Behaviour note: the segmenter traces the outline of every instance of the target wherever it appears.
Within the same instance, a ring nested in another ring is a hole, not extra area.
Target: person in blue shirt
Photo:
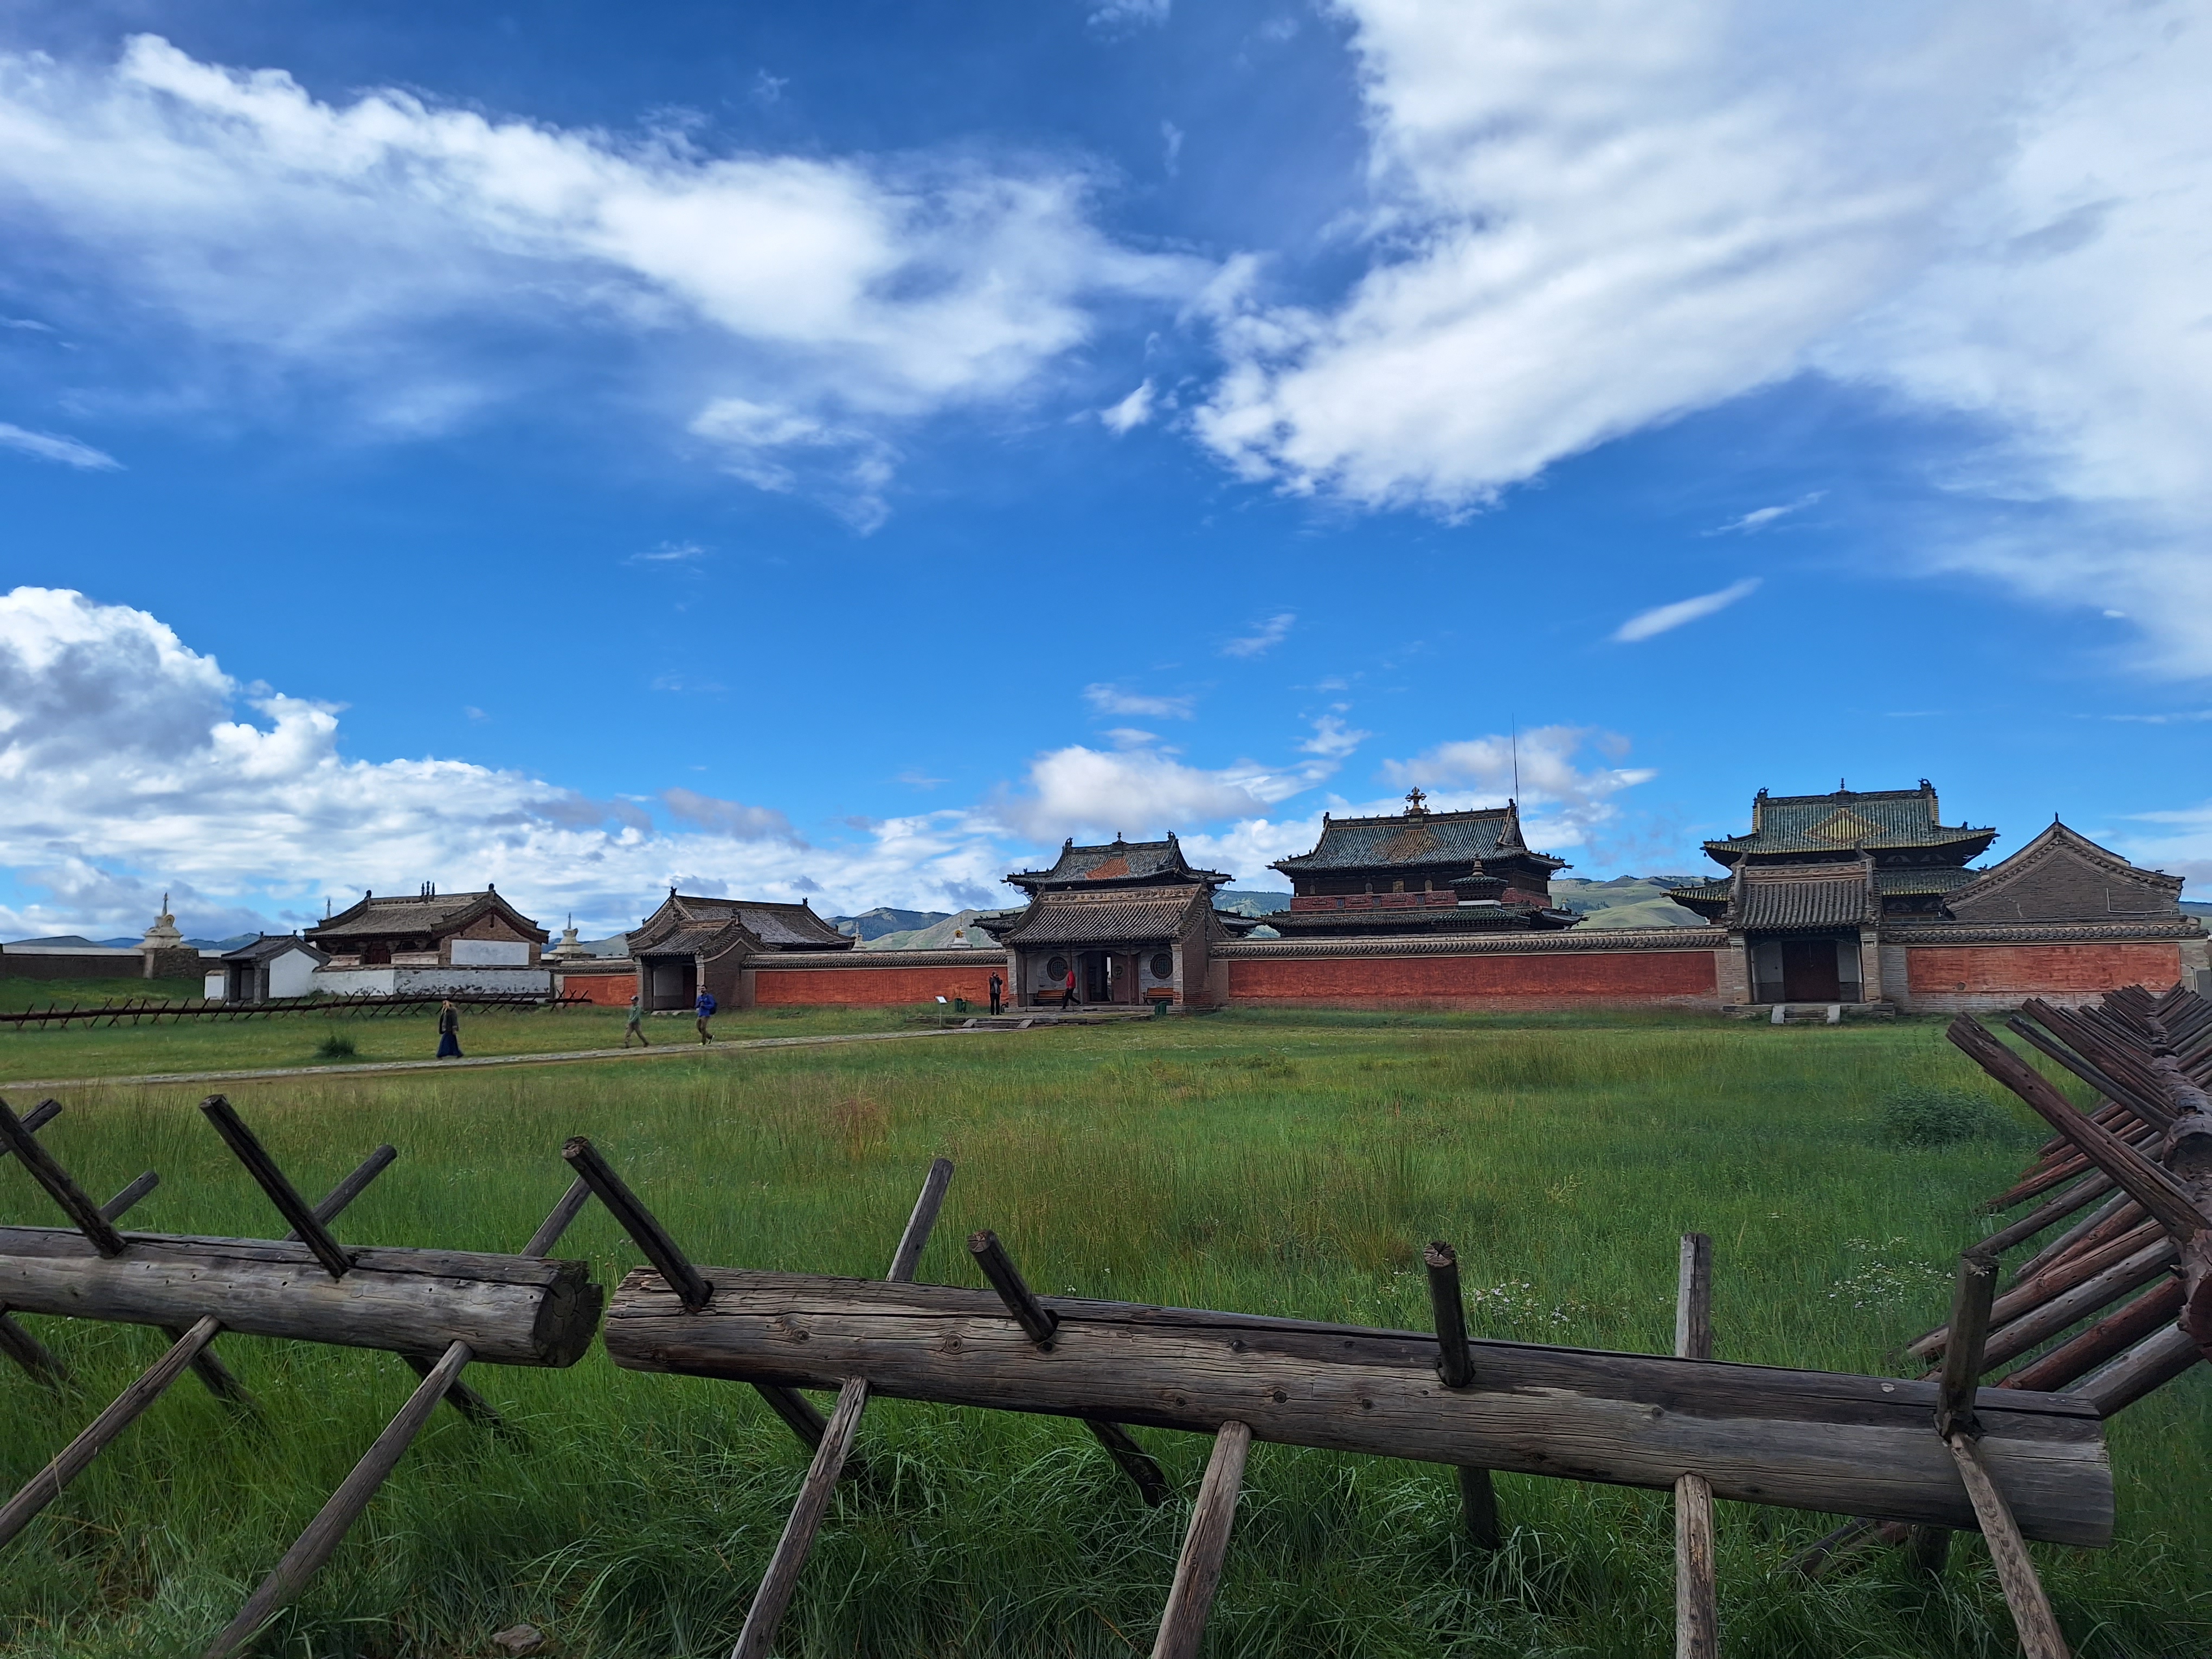
[[[709,1029],[709,1022],[717,1011],[718,1005],[715,997],[702,990],[696,1002],[696,1027],[702,1045],[714,1042]]]

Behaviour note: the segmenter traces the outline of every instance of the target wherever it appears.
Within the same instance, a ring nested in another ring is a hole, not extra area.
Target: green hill
[[[1666,888],[1691,884],[1696,878],[1665,875],[1647,877],[1626,876],[1602,882],[1555,878],[1550,884],[1554,904],[1586,917],[1582,927],[1594,928],[1638,928],[1705,926],[1703,918],[1664,896]]]

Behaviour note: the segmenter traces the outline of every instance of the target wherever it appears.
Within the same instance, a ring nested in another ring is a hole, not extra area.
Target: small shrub
[[[1880,1139],[1891,1146],[1915,1148],[1936,1147],[1976,1140],[1998,1140],[2015,1138],[2018,1126],[1986,1097],[1965,1090],[1919,1085],[1894,1091],[1882,1100],[1880,1119]]]
[[[343,1060],[355,1058],[357,1054],[356,1045],[351,1036],[333,1031],[325,1036],[319,1044],[315,1052],[318,1058],[328,1060]]]

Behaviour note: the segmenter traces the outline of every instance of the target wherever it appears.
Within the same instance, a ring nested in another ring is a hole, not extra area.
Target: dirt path
[[[639,1060],[658,1057],[807,1046],[987,1035],[987,1029],[947,1027],[911,1031],[833,1034],[718,1042],[704,1051],[698,1044],[660,1044],[644,1048],[607,1048],[445,1060],[422,1060],[165,1073],[122,1075],[0,1082],[0,1091],[26,1092],[73,1088],[250,1081],[276,1079],[434,1071],[627,1059]]]

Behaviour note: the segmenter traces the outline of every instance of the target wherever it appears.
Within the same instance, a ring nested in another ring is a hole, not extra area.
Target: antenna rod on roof
[[[1519,787],[1517,757],[1517,714],[1510,715],[1513,799],[1517,804]]]

